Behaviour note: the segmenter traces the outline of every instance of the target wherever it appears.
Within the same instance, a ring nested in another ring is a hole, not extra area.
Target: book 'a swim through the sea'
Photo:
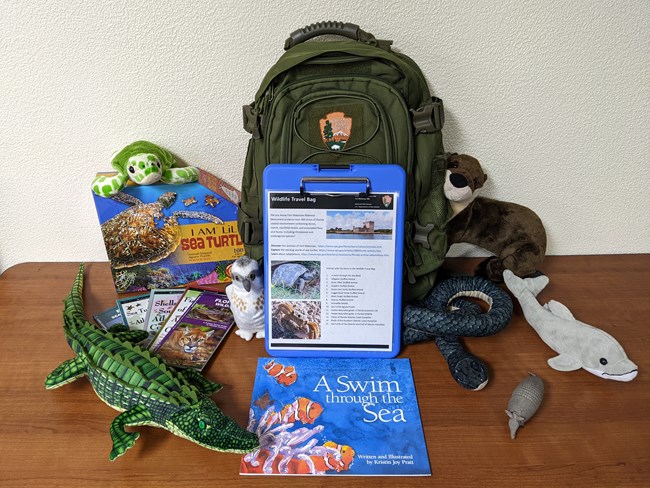
[[[260,448],[243,456],[240,469],[241,474],[309,475],[314,474],[372,476],[430,476],[431,472],[409,359],[259,358],[249,416],[248,430],[257,433],[260,438]]]

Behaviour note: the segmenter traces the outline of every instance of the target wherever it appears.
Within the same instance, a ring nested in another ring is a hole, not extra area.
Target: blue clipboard
[[[402,258],[403,251],[406,173],[399,165],[371,164],[332,166],[313,164],[273,164],[266,167],[263,174],[264,273],[265,289],[265,348],[271,356],[298,357],[367,357],[390,358],[399,354],[401,339]]]

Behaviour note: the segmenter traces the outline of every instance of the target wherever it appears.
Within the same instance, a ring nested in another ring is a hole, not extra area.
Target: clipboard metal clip
[[[350,183],[361,184],[365,184],[365,192],[359,192],[359,196],[369,196],[371,191],[371,187],[369,178],[363,177],[303,177],[300,181],[300,194],[310,194],[305,190],[305,185],[311,183],[333,183],[337,184],[341,183],[346,184]]]

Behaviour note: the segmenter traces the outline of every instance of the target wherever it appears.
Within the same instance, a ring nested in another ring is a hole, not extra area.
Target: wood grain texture
[[[432,478],[310,478],[310,486],[374,486],[385,483],[391,486],[530,487],[638,487],[650,485],[650,255],[547,257],[543,269],[552,282],[538,297],[543,302],[553,299],[563,302],[578,319],[599,327],[615,336],[639,368],[639,376],[629,384],[600,379],[582,370],[564,373],[552,370],[545,362],[554,354],[526,323],[517,303],[512,321],[504,331],[492,337],[465,340],[469,349],[489,364],[491,377],[488,386],[480,392],[468,392],[456,385],[432,342],[405,347],[399,356],[411,358],[431,465]],[[134,448],[111,464],[107,457],[112,445],[107,428],[117,413],[98,399],[85,378],[50,392],[44,389],[45,376],[64,360],[73,357],[62,331],[62,299],[67,295],[77,271],[77,263],[24,263],[9,269],[0,277],[0,412],[0,486],[7,487],[147,487],[284,486],[289,481],[283,477],[243,477],[238,474],[240,456],[209,451],[158,428],[140,427],[141,436]],[[257,358],[266,355],[262,340],[246,342],[231,333],[206,369],[206,376],[227,386],[213,397],[219,406],[242,425],[246,424]],[[529,370],[545,380],[546,394],[540,409],[511,441],[504,412],[513,389]],[[88,317],[113,305],[116,298],[107,263],[88,263],[86,273],[85,306]],[[477,259],[451,259],[445,265],[455,271],[470,271]],[[298,486],[308,481],[298,477],[290,482]]]

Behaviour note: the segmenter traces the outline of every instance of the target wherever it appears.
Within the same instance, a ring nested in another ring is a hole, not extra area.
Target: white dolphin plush
[[[521,279],[507,269],[503,274],[505,283],[521,305],[525,318],[545,343],[559,354],[547,361],[550,366],[559,371],[572,371],[582,368],[591,373],[602,378],[620,381],[631,381],[637,376],[638,368],[627,356],[621,345],[609,334],[597,328],[576,320],[566,306],[556,301],[550,301],[542,307],[535,297],[550,282],[547,276]]]

